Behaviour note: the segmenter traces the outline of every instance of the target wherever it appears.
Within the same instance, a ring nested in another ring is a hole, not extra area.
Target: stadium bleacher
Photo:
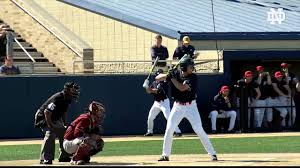
[[[40,52],[23,38],[22,39],[21,35],[16,32],[14,32],[15,37],[22,46],[32,57],[36,62],[33,62],[30,58],[23,50],[16,41],[14,41],[13,46],[13,50],[14,64],[18,66],[19,66],[20,70],[21,70],[21,74],[63,74],[60,69],[56,67],[54,63],[50,62],[46,57],[44,57],[43,53]],[[1,20],[0,21],[0,25],[1,24],[5,23]]]

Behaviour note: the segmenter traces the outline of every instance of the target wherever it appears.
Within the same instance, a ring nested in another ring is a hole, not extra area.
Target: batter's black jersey
[[[246,91],[248,95],[248,97],[255,98],[256,98],[257,94],[257,91],[256,93],[255,89],[260,87],[258,85],[253,79],[250,83],[246,83],[245,80],[245,78],[243,78],[237,81],[238,85],[245,87]],[[239,93],[240,94],[239,92],[238,97],[240,97]]]
[[[52,121],[56,121],[61,119],[65,111],[66,112],[68,108],[68,107],[71,102],[71,100],[66,100],[63,92],[59,92],[53,95],[45,102],[43,104],[40,108],[40,109],[43,113],[45,109],[52,113],[51,118]]]
[[[171,95],[174,100],[178,102],[185,103],[190,102],[196,99],[197,81],[197,75],[195,74],[190,74],[189,76],[185,77],[183,77],[179,70],[178,72],[177,70],[176,74],[176,78],[179,83],[186,84],[184,83],[188,84],[191,89],[192,90],[181,91],[176,88],[172,81],[170,81],[171,85]],[[170,80],[172,79],[167,79]]]
[[[155,101],[159,101],[163,100],[167,98],[168,89],[169,85],[168,87],[168,82],[164,81],[159,82],[157,81],[153,81],[153,82],[150,87],[158,90],[157,94],[153,94],[154,98]]]
[[[194,46],[190,45],[187,47],[186,48],[183,44],[182,46],[177,47],[173,55],[173,59],[180,59],[186,54],[190,55],[191,56],[195,55],[194,54],[195,49]]]

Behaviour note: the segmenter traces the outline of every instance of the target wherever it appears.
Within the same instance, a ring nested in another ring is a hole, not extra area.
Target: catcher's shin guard
[[[90,157],[90,153],[91,149],[88,145],[82,143],[78,148],[72,159],[74,161],[85,160],[85,159]]]
[[[96,140],[96,146],[93,146],[93,148],[90,152],[90,154],[89,152],[90,156],[92,156],[98,153],[103,150],[104,142],[101,138],[100,138]]]

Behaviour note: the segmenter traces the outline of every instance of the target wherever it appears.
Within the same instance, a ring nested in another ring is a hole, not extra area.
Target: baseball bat
[[[185,54],[175,65],[172,69],[176,69],[181,62],[183,59],[184,61],[184,59],[189,57],[189,55]]]
[[[149,78],[155,67],[159,59],[159,57],[157,56],[150,70],[146,79],[150,79]]]

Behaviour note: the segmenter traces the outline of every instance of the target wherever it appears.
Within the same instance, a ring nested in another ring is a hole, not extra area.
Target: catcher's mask
[[[179,64],[180,68],[183,72],[186,72],[187,71],[187,67],[190,65],[194,66],[194,62],[192,58],[187,58],[183,59]]]
[[[91,114],[92,115],[94,116],[97,122],[102,122],[105,117],[105,109],[103,104],[96,101],[92,101],[89,106],[88,109]]]
[[[80,86],[74,82],[66,82],[64,86],[64,91],[67,96],[69,96],[69,98],[74,99],[76,101],[78,100],[80,92]]]

